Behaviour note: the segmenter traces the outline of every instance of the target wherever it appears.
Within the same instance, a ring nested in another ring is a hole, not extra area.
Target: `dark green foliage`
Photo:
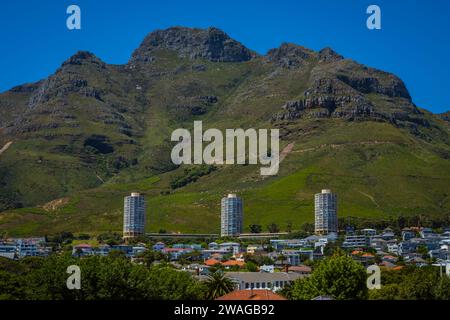
[[[267,230],[271,233],[278,233],[280,230],[277,224],[276,223],[272,223],[267,226]]]
[[[269,257],[260,253],[257,253],[253,254],[244,254],[244,256],[246,263],[252,263],[258,266],[266,265],[270,265],[274,263],[274,261]]]
[[[21,201],[20,200],[20,196],[18,192],[14,192],[9,190],[5,190],[1,192],[0,193],[0,212],[3,211],[10,209],[19,208],[23,207],[23,205]],[[0,174],[0,180],[1,178],[1,172]]]
[[[195,167],[191,168],[187,168],[184,170],[184,174],[182,176],[178,176],[173,178],[170,184],[171,188],[174,189],[180,188],[198,180],[201,177],[209,174],[217,169],[218,168],[212,165],[202,165]]]
[[[212,300],[224,295],[234,290],[236,285],[230,278],[226,277],[222,271],[219,270],[209,275],[207,280],[205,281],[206,293],[206,299]]]
[[[251,224],[249,227],[251,233],[261,233],[262,231],[262,226],[257,224]]]
[[[257,272],[258,270],[258,265],[255,263],[251,261],[250,261],[246,262],[246,263],[245,267],[248,272]]]
[[[80,233],[77,237],[77,239],[82,240],[88,240],[90,239],[90,235],[88,234],[87,234],[82,233],[81,235]]]
[[[110,244],[117,244],[121,242],[122,242],[122,237],[119,233],[113,232],[106,232],[108,233],[103,233],[97,236],[97,240],[102,243]]]
[[[47,237],[48,242],[60,244],[65,243],[69,243],[74,239],[74,235],[70,232],[65,231],[52,236]]]
[[[377,290],[371,290],[369,295],[370,299],[379,300],[450,300],[450,277],[446,276],[445,272],[440,277],[439,269],[431,266],[418,268],[410,266],[403,269],[391,271],[387,270],[382,272],[381,277],[381,289]]]
[[[322,261],[312,273],[310,277],[301,279],[295,281],[288,295],[291,299],[309,300],[315,297],[324,295],[333,297],[334,299],[343,300],[363,299],[367,298],[366,276],[366,272],[363,266],[341,252],[337,252],[333,256]]]
[[[121,256],[111,255],[107,257],[92,257],[80,259],[65,255],[44,258],[37,263],[30,264],[29,261],[6,261],[10,268],[0,268],[0,299],[53,300],[69,299],[88,300],[98,300],[105,299],[109,300],[162,299],[201,299],[204,294],[204,287],[189,274],[185,272],[179,272],[164,264],[159,266],[149,267],[132,263],[127,259]],[[81,270],[81,290],[67,290],[66,282],[69,275],[65,271],[69,265],[78,265]],[[6,262],[0,259],[1,264]]]

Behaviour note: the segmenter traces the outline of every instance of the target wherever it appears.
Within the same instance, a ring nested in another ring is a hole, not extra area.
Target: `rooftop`
[[[217,300],[287,300],[286,298],[269,290],[237,290],[216,299]]]
[[[240,281],[247,282],[260,282],[283,281],[293,281],[297,279],[302,277],[303,275],[293,272],[285,273],[287,272],[277,272],[273,273],[261,272],[226,272],[225,274],[226,276]]]

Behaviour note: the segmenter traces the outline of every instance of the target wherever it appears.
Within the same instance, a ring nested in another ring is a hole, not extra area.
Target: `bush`
[[[308,300],[321,295],[331,296],[335,299],[341,300],[362,299],[367,298],[368,292],[366,284],[366,272],[363,266],[341,252],[337,252],[333,256],[322,261],[312,273],[310,277],[297,280],[292,285],[289,295],[292,299],[301,300]]]

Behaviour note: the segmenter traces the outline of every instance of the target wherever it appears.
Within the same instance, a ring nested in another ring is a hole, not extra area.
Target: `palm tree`
[[[212,300],[224,295],[234,290],[236,286],[232,279],[228,278],[221,270],[219,270],[209,275],[205,283],[207,287],[206,295],[206,299]]]

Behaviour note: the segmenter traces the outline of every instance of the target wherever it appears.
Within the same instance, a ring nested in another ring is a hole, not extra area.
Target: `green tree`
[[[249,227],[251,233],[261,233],[262,231],[262,226],[257,224],[251,224]]]
[[[162,253],[162,252],[150,250],[146,250],[137,256],[137,260],[142,262],[148,267],[152,266],[153,262],[158,261],[167,261],[167,256]]]
[[[367,299],[366,272],[363,266],[341,252],[337,252],[332,256],[323,260],[312,273],[310,277],[301,279],[295,281],[292,287],[291,294],[292,299],[311,299],[320,295],[327,295],[339,300],[362,299]]]
[[[80,259],[67,254],[54,255],[44,259],[24,259],[18,262],[14,261],[5,265],[0,258],[0,299],[49,300],[127,300],[144,299],[189,300],[193,299],[197,300],[204,297],[206,290],[204,285],[186,272],[181,272],[165,265],[156,266],[149,268],[144,264],[136,264],[121,256],[109,256],[105,257],[93,256]],[[65,284],[69,275],[66,272],[68,265],[78,265],[81,270],[81,290],[69,290]]]
[[[267,228],[270,233],[278,233],[280,230],[277,224],[273,223],[272,223],[268,225]]]
[[[256,272],[258,271],[258,267],[254,262],[250,261],[249,261],[247,262],[246,263],[246,270],[250,272]]]
[[[397,300],[402,299],[401,296],[401,285],[396,283],[392,283],[388,284],[382,285],[380,289],[376,289],[372,290],[369,291],[369,299],[372,300]]]
[[[205,283],[207,289],[206,294],[206,299],[213,300],[230,292],[234,290],[236,285],[230,278],[226,277],[224,273],[220,271],[217,271],[212,274],[208,276],[208,278]]]
[[[445,275],[444,275],[439,281],[437,286],[436,286],[433,291],[434,297],[434,299],[439,300],[450,300],[450,277]]]
[[[406,276],[402,282],[401,291],[401,298],[409,300],[429,300],[434,299],[434,289],[438,286],[440,278],[439,273],[434,267],[429,266],[427,267],[417,268],[410,274]]]
[[[292,221],[288,221],[286,225],[286,232],[291,233],[292,231],[293,225]]]

